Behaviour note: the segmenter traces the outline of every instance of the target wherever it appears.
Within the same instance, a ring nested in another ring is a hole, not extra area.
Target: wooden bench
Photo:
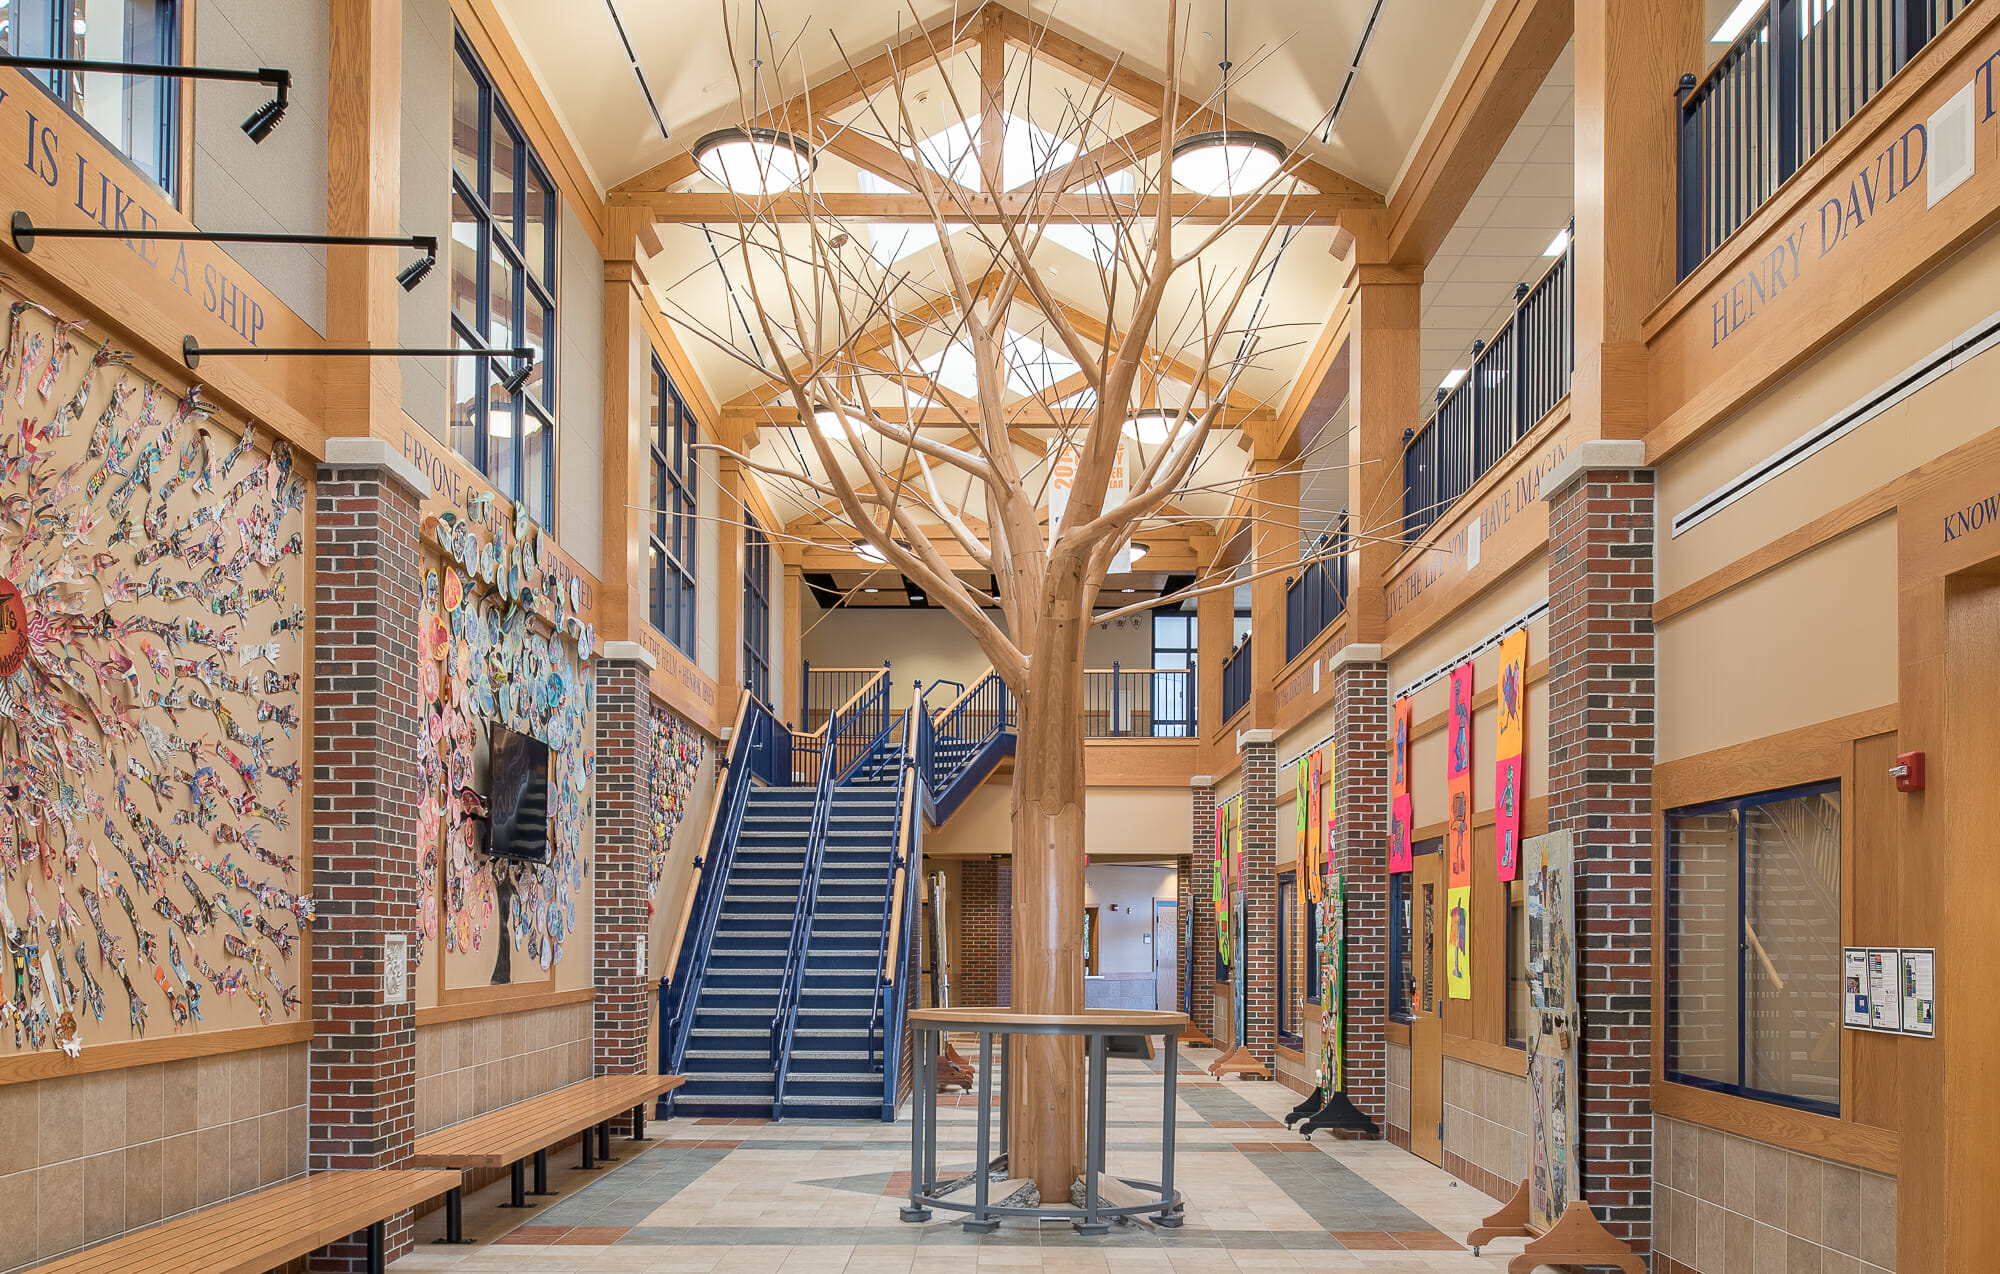
[[[632,1141],[645,1141],[646,1104],[686,1082],[683,1076],[651,1074],[597,1076],[484,1114],[417,1138],[410,1167],[461,1169],[511,1167],[511,1201],[501,1207],[530,1208],[524,1178],[526,1161],[534,1161],[536,1195],[548,1195],[546,1148],[582,1132],[581,1170],[595,1169],[597,1159],[614,1161],[609,1149],[611,1119],[630,1111]],[[462,1189],[454,1186],[446,1194],[446,1235],[440,1242],[462,1244]],[[592,1132],[598,1140],[595,1155],[592,1146]]]
[[[202,1209],[184,1217],[103,1243],[37,1268],[39,1274],[259,1274],[365,1229],[370,1274],[383,1271],[383,1224],[388,1219],[462,1185],[461,1172],[373,1169],[317,1173]]]

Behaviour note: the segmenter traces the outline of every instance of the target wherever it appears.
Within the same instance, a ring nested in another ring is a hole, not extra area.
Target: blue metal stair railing
[[[1012,698],[1003,680],[990,670],[934,719],[934,731],[927,756],[922,757],[921,777],[926,818],[935,826],[943,824],[1003,757],[1012,754],[1015,744]]]
[[[884,907],[884,934],[877,985],[876,1007],[871,1026],[872,1037],[880,1041],[883,1077],[882,1119],[893,1122],[901,1097],[904,1022],[908,999],[908,979],[914,927],[910,922],[910,900],[916,893],[911,876],[921,862],[921,821],[916,816],[922,772],[916,759],[925,753],[932,725],[920,702],[914,706],[905,733],[898,803],[898,837]]]
[[[845,782],[876,745],[889,735],[888,672],[886,665],[825,723],[818,756],[810,761],[815,793],[812,820],[797,903],[787,948],[786,965],[771,1034],[774,1085],[772,1119],[781,1120],[813,913],[816,909],[834,788]],[[792,752],[793,780],[801,781],[801,751],[814,736],[794,736]]]
[[[789,773],[779,774],[780,758],[787,767],[791,748],[790,731],[774,717],[770,709],[746,692],[739,707],[724,773],[711,806],[709,825],[694,863],[694,873],[671,949],[676,952],[672,971],[659,987],[662,1073],[677,1073],[681,1068],[707,968],[750,789],[757,780],[768,784],[789,778]],[[669,1093],[660,1103],[666,1109],[673,1098]]]

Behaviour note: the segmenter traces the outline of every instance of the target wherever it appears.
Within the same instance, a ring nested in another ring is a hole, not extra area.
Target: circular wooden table
[[[1112,1218],[1150,1214],[1156,1224],[1174,1228],[1182,1223],[1182,1200],[1173,1185],[1178,1036],[1191,1025],[1185,1013],[1148,1010],[1093,1010],[1067,1015],[1026,1014],[999,1007],[966,1006],[913,1010],[908,1015],[915,1037],[918,1064],[912,1106],[911,1192],[900,1218],[910,1222],[929,1221],[933,1208],[969,1213],[963,1227],[970,1232],[992,1232],[1004,1216],[1071,1221],[1080,1234],[1105,1234]],[[1087,1052],[1085,1197],[1083,1207],[1045,1201],[1034,1207],[1004,1206],[990,1201],[991,1171],[1008,1156],[1011,1038],[1018,1035],[1081,1037]],[[1112,1036],[1161,1036],[1165,1039],[1160,1181],[1154,1182],[1121,1177],[1116,1180],[1150,1197],[1136,1203],[1110,1204],[1100,1199],[1099,1180],[1106,1158],[1107,1044]],[[964,1186],[963,1178],[940,1184],[937,1173],[937,1064],[945,1032],[971,1032],[979,1036],[976,1145],[970,1202],[940,1192],[941,1184]],[[998,1041],[1000,1122],[996,1157],[992,1126],[995,1037]]]

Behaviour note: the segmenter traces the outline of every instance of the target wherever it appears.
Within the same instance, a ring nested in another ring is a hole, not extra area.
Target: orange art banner
[[[1529,636],[1524,628],[1508,636],[1499,646],[1500,662],[1497,696],[1498,716],[1495,752],[1495,857],[1497,878],[1504,883],[1516,879],[1519,869],[1522,810],[1526,799],[1524,758],[1525,740],[1525,681]]]

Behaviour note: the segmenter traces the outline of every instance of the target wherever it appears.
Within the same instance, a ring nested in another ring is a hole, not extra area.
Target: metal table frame
[[[918,1058],[912,1103],[911,1194],[900,1218],[908,1223],[929,1221],[934,1207],[969,1214],[962,1227],[968,1232],[990,1233],[1007,1217],[1071,1221],[1077,1233],[1105,1235],[1113,1218],[1150,1214],[1156,1225],[1178,1228],[1183,1222],[1183,1202],[1174,1184],[1178,1036],[1188,1027],[1184,1014],[1150,1013],[1140,1025],[1129,1012],[1086,1013],[1053,1020],[1013,1015],[1004,1010],[925,1010],[910,1015]],[[990,1172],[1009,1150],[1008,1104],[1011,1076],[1011,1037],[1015,1035],[1083,1037],[1087,1051],[1085,1201],[1082,1210],[1066,1203],[1030,1207],[1004,1206],[990,1201]],[[1098,1181],[1106,1160],[1107,1044],[1110,1036],[1164,1036],[1165,1046],[1160,1180],[1156,1182],[1121,1177],[1117,1180],[1155,1196],[1138,1204],[1106,1205],[1099,1197]],[[952,1030],[977,1033],[979,1040],[976,1146],[970,1201],[937,1193],[937,1075],[942,1035]],[[1000,1120],[997,1157],[992,1137],[994,1036],[999,1036]]]

